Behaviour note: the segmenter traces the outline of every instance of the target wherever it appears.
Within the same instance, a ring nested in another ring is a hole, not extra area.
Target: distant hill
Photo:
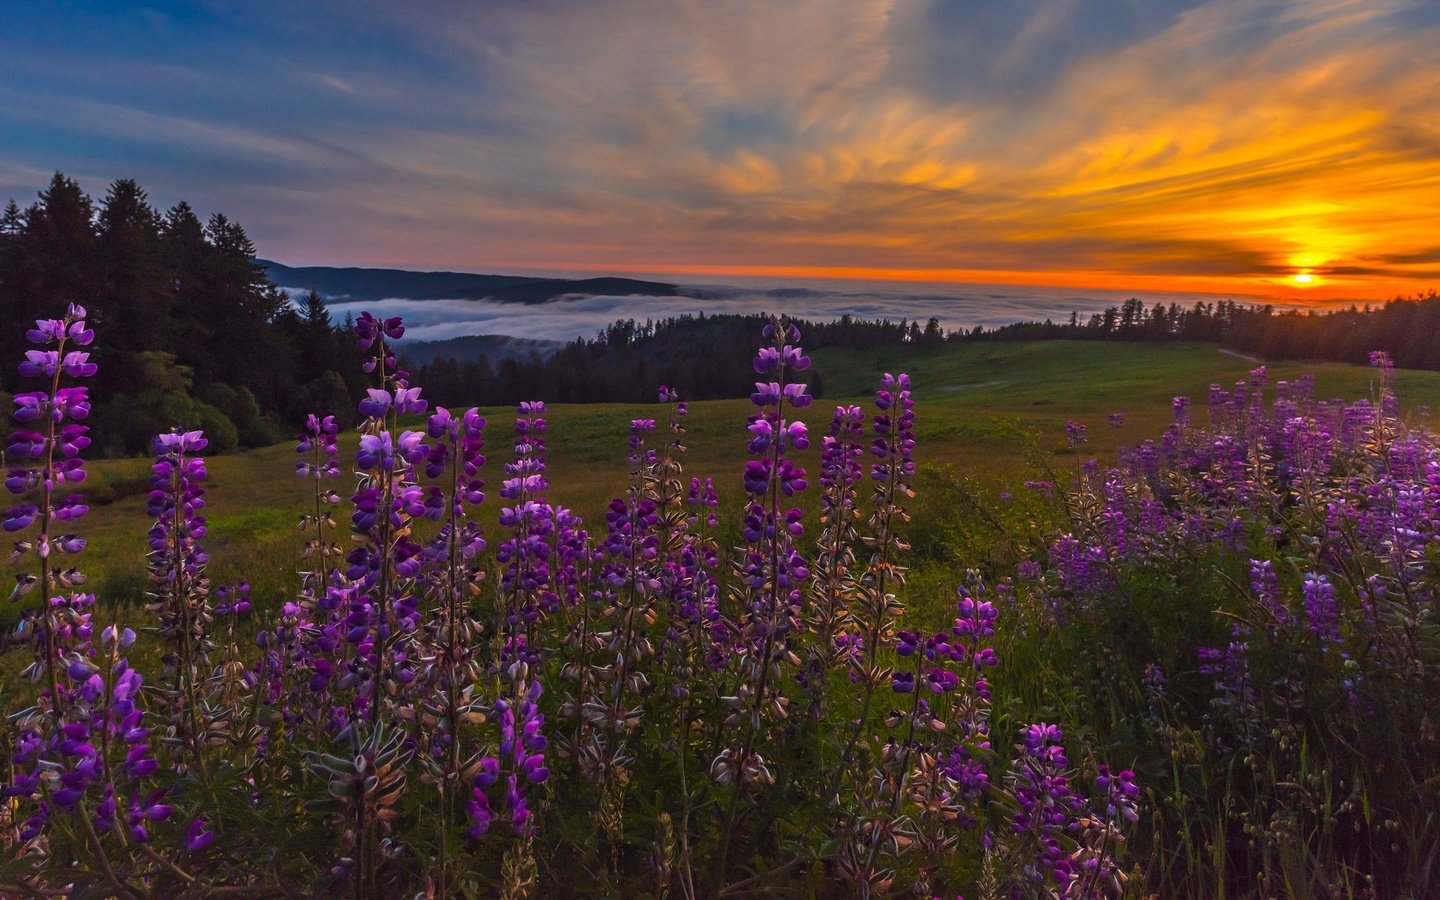
[[[486,357],[493,363],[506,359],[526,360],[550,357],[563,346],[563,342],[520,338],[503,335],[487,334],[458,337],[436,341],[405,341],[398,348],[399,355],[411,366],[421,366],[441,358],[451,358],[464,362]]]
[[[499,289],[485,296],[496,301],[530,304],[544,303],[567,296],[676,296],[680,288],[672,284],[617,277],[596,277],[584,279],[547,279],[534,281]]]
[[[315,291],[330,301],[373,302],[388,298],[421,300],[440,299],[488,299],[500,302],[530,304],[545,303],[565,296],[628,295],[666,296],[676,294],[677,285],[618,277],[568,279],[448,272],[420,272],[392,269],[322,267],[293,267],[267,260],[257,260],[273,283],[284,288]]]

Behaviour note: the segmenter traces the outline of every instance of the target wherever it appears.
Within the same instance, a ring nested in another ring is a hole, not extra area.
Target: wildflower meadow
[[[1089,459],[1087,426],[1072,420],[1060,437],[1073,468],[1036,470],[1023,488],[974,496],[946,513],[984,521],[988,550],[912,579],[913,544],[935,539],[916,510],[919,490],[953,490],[917,467],[916,422],[927,414],[906,374],[885,374],[866,405],[814,401],[799,324],[777,317],[755,337],[753,412],[733,430],[745,460],[730,472],[686,472],[686,399],[658,384],[651,414],[614,427],[629,473],[598,521],[550,500],[545,404],[527,401],[503,422],[430,404],[396,357],[402,321],[359,315],[353,334],[371,385],[358,405],[358,437],[342,434],[333,410],[314,410],[295,444],[303,547],[289,593],[275,604],[207,575],[207,435],[185,425],[154,437],[146,522],[135,522],[135,553],[145,555],[150,586],[143,607],[120,607],[93,593],[84,574],[90,351],[98,336],[75,305],[29,330],[5,463],[18,626],[3,646],[20,677],[0,687],[0,894],[37,897],[1149,897],[1419,897],[1440,893],[1440,626],[1434,598],[1440,554],[1440,444],[1394,393],[1389,355],[1373,354],[1374,389],[1368,398],[1320,399],[1310,379],[1272,382],[1265,367],[1194,402],[1178,396],[1163,434],[1137,435],[1116,457]],[[1116,432],[1133,428],[1119,410],[1105,420]]]

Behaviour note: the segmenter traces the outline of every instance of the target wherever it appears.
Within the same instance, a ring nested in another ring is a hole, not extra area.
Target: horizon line
[[[1117,292],[1150,292],[1170,294],[1199,294],[1288,306],[1332,308],[1352,304],[1370,305],[1425,296],[1425,290],[1381,296],[1343,293],[1340,285],[1327,289],[1325,284],[1288,288],[1280,283],[1237,289],[1230,278],[1208,276],[1171,276],[1110,272],[1041,272],[1026,270],[947,268],[896,268],[857,266],[751,265],[735,264],[685,264],[565,263],[554,265],[515,264],[482,268],[444,264],[382,263],[377,264],[293,263],[256,255],[264,260],[293,268],[385,269],[423,274],[443,272],[478,275],[516,275],[534,277],[628,277],[643,279],[681,277],[845,281],[898,285],[919,284],[1014,286]]]

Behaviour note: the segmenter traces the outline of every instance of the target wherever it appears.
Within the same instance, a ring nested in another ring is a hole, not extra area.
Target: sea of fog
[[[939,284],[757,280],[731,280],[726,284],[686,284],[678,287],[676,296],[587,296],[529,305],[478,300],[419,300],[396,298],[367,303],[333,303],[329,310],[337,318],[366,309],[380,316],[404,316],[409,340],[435,340],[479,334],[497,334],[536,339],[567,341],[579,337],[592,337],[616,319],[655,320],[681,315],[714,314],[780,313],[803,319],[826,321],[848,314],[860,319],[927,320],[934,316],[946,330],[992,327],[1020,321],[1068,321],[1073,310],[1085,322],[1090,315],[1134,296],[1150,305],[1232,299],[1244,303],[1257,302],[1253,297],[1147,291],[1139,292],[980,284]]]

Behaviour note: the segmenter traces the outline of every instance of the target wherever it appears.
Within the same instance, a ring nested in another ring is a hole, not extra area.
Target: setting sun
[[[1307,272],[1302,272],[1293,275],[1291,280],[1297,285],[1308,286],[1315,283],[1315,276]]]

